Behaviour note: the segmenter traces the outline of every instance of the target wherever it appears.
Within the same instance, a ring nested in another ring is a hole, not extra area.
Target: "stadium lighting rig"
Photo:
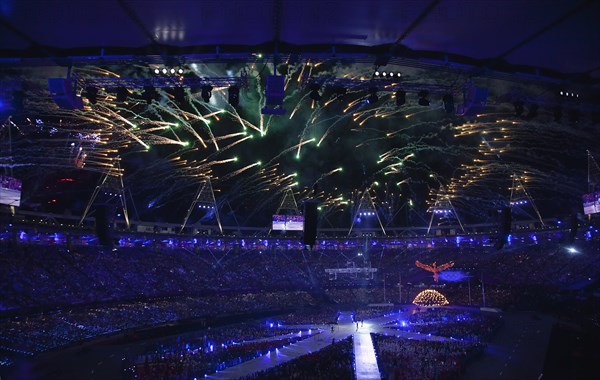
[[[158,67],[153,70],[154,74],[159,75],[183,75],[184,73],[184,69],[180,67],[178,68],[171,67],[169,68],[165,67],[161,68]]]
[[[374,77],[380,78],[378,77],[387,78],[385,77],[394,78],[394,77],[398,78],[402,76],[401,72],[397,72],[389,71],[391,72],[375,70],[377,71],[374,72]]]
[[[116,102],[126,102],[130,94],[129,89],[135,89],[142,90],[142,97],[148,104],[158,98],[157,88],[168,89],[173,93],[176,101],[180,103],[185,99],[184,88],[202,88],[202,97],[207,103],[210,99],[210,92],[205,90],[220,87],[226,87],[230,89],[229,100],[231,105],[236,106],[239,101],[239,88],[248,89],[248,76],[245,70],[241,71],[240,76],[214,77],[183,76],[183,69],[164,69],[154,69],[154,73],[158,70],[162,75],[139,78],[106,77],[98,78],[85,78],[75,73],[69,73],[66,78],[48,78],[48,86],[51,97],[60,108],[67,109],[83,109],[83,103],[80,95],[81,89],[85,89],[85,95],[91,104],[97,104],[99,90],[116,93]]]
[[[440,85],[436,84],[402,82],[400,73],[391,76],[389,72],[384,76],[382,71],[378,76],[376,73],[372,79],[366,79],[341,78],[333,76],[322,76],[306,77],[302,79],[301,86],[310,90],[310,97],[314,100],[321,100],[317,90],[323,90],[328,87],[333,89],[336,96],[340,96],[349,92],[368,92],[367,101],[372,104],[379,100],[378,92],[388,92],[395,95],[397,107],[406,104],[406,94],[410,92],[420,94],[435,94],[446,95],[452,92],[451,86]]]
[[[185,87],[194,88],[201,88],[205,86],[220,87],[229,87],[234,86],[246,89],[248,88],[248,75],[244,72],[238,77],[178,77],[162,76],[139,78],[77,78],[77,82],[80,86],[85,88],[89,87],[102,88],[115,91],[119,88],[132,89],[138,89],[146,87],[163,88]]]
[[[111,92],[116,93],[116,102],[126,102],[130,94],[129,89],[135,89],[142,90],[142,97],[148,104],[158,98],[157,88],[169,89],[173,94],[177,102],[181,103],[185,98],[184,88],[202,88],[202,97],[207,103],[210,99],[210,91],[214,88],[225,87],[229,88],[229,103],[235,107],[239,102],[239,92],[241,88],[248,89],[248,75],[244,69],[239,76],[213,77],[183,76],[184,70],[180,68],[161,69],[157,68],[152,71],[159,75],[141,78],[104,77],[100,78],[85,78],[75,73],[69,74],[67,78],[50,78],[48,81],[50,93],[54,101],[60,108],[71,109],[83,109],[83,104],[79,95],[80,89],[85,89],[85,95],[91,104],[97,104],[99,91]]]
[[[579,98],[579,93],[576,93],[572,91],[571,92],[567,91],[562,91],[562,89],[559,93],[560,96],[575,98]]]
[[[510,202],[510,206],[515,206],[524,205],[528,203],[528,201],[526,200],[518,200],[516,201],[512,201]]]
[[[377,214],[374,212],[359,212],[358,215],[361,216],[374,216]]]

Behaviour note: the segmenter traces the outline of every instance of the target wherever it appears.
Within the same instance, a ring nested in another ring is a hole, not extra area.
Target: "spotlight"
[[[209,85],[203,85],[201,89],[201,96],[205,103],[209,103],[212,96],[211,90],[212,92],[213,87]]]
[[[167,74],[167,69],[165,68],[163,68],[162,71],[163,74]]]
[[[430,104],[430,100],[426,98],[428,97],[428,91],[424,90],[423,90],[418,93],[419,98],[418,103],[418,104],[422,106],[429,106]]]
[[[171,68],[170,71],[171,74],[175,74],[175,72],[176,72],[174,68]]]
[[[395,98],[396,104],[397,106],[401,106],[405,104],[406,102],[406,92],[402,90],[397,90],[395,94]]]
[[[316,101],[320,101],[322,97],[319,93],[320,86],[318,84],[314,83],[312,83],[309,88],[311,92],[310,92],[309,96],[312,100]]]
[[[572,247],[566,247],[567,252],[569,252],[571,254],[578,254],[579,252],[576,248]]]
[[[228,103],[234,107],[238,105],[239,103],[239,91],[240,91],[239,87],[235,86],[230,86],[228,90]]]
[[[387,76],[387,73],[386,72],[382,72],[382,76],[385,77]]]
[[[379,71],[375,71],[375,76],[378,76],[376,77],[380,76],[380,72]]]
[[[160,69],[156,68],[155,70],[154,68],[154,72],[156,75],[160,74]]]
[[[517,117],[521,117],[524,111],[524,103],[521,101],[515,101],[513,104],[515,110],[515,114]]]
[[[142,98],[149,104],[158,97],[158,94],[153,86],[144,86],[144,91],[142,94]]]
[[[372,104],[378,101],[378,97],[377,92],[378,92],[377,88],[370,88],[369,91],[370,94],[368,98],[367,99],[367,103]]]
[[[454,103],[453,96],[450,94],[445,94],[442,99],[443,101],[445,112],[448,114],[450,114],[454,112]]]
[[[559,122],[561,121],[562,117],[562,108],[559,106],[555,106],[553,109],[553,113],[554,121],[558,123]]]
[[[530,120],[534,118],[538,115],[538,111],[539,107],[538,104],[534,103],[529,106],[528,114],[526,115],[526,119]]]
[[[177,86],[179,87],[175,87],[172,89],[175,103],[179,105],[182,105],[186,100],[185,91],[184,87],[183,87]]]
[[[97,103],[97,99],[98,89],[90,86],[91,87],[86,87],[86,96],[92,105]]]
[[[183,74],[184,70],[181,68],[179,68],[178,71],[179,74]]]
[[[390,77],[393,77],[394,75],[393,71],[392,73],[391,71],[389,74]]]
[[[116,101],[119,102],[123,102],[127,101],[127,98],[129,94],[128,90],[124,87],[120,86],[122,87],[117,87],[116,92]]]

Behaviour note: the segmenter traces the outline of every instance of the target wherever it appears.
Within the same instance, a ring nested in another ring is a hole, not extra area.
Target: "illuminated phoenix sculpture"
[[[438,274],[443,271],[454,266],[454,262],[453,261],[437,266],[436,262],[435,262],[431,265],[424,264],[420,262],[417,260],[415,264],[416,266],[431,272],[433,273],[433,278],[436,283],[438,282]]]

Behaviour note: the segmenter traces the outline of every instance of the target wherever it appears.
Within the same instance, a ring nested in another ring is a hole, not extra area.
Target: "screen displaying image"
[[[15,178],[8,176],[0,175],[0,204],[3,204],[11,206],[20,206],[22,182]]]
[[[272,218],[272,229],[275,230],[285,230],[286,225],[285,227],[286,216],[284,215],[273,215]]]
[[[304,217],[301,215],[273,215],[272,220],[272,230],[291,231],[303,231]]]
[[[446,270],[439,273],[439,279],[443,281],[452,282],[458,282],[467,281],[470,276],[469,272],[465,270],[457,269],[454,269],[450,270]]]
[[[583,204],[584,214],[588,215],[598,213],[600,213],[600,192],[596,192],[592,193],[582,195],[583,200]]]
[[[303,229],[304,221],[304,217],[301,215],[288,215],[286,221],[286,230],[295,231],[302,231]]]

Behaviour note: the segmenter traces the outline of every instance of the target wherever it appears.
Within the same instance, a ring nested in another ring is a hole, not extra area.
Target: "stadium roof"
[[[72,60],[125,55],[146,56],[151,55],[174,56],[214,53],[226,54],[261,50],[266,53],[278,50],[283,53],[371,53],[379,56],[384,64],[387,55],[471,64],[494,69],[540,72],[569,79],[597,83],[600,78],[600,51],[596,42],[600,39],[600,24],[596,21],[600,11],[600,2],[593,0],[500,0],[486,1],[458,0],[400,1],[392,0],[302,1],[282,0],[204,1],[188,0],[87,0],[69,1],[47,0],[1,0],[0,5],[0,56],[3,63],[15,63],[14,58],[54,58],[61,66]]]
[[[596,42],[600,37],[600,1],[434,0],[419,1],[163,0],[0,0],[0,167],[3,173],[23,181],[22,209],[81,214],[104,175],[120,179],[140,220],[182,221],[196,193],[208,176],[215,194],[225,224],[266,225],[291,187],[299,203],[316,195],[331,226],[351,223],[353,210],[366,189],[372,190],[377,209],[389,225],[428,224],[427,210],[441,212],[449,208],[434,204],[436,199],[452,199],[452,207],[473,222],[487,221],[498,207],[533,198],[544,217],[580,211],[581,195],[591,185],[585,174],[588,157],[600,157],[597,127],[599,120],[600,51]],[[268,114],[268,75],[274,72],[286,81],[278,115]],[[63,99],[50,92],[49,79],[68,88],[64,77],[74,78],[74,91]],[[115,183],[102,185],[113,195]],[[524,211],[524,217],[537,219],[532,211]],[[211,208],[199,208],[211,218]],[[526,185],[514,192],[518,180]]]

